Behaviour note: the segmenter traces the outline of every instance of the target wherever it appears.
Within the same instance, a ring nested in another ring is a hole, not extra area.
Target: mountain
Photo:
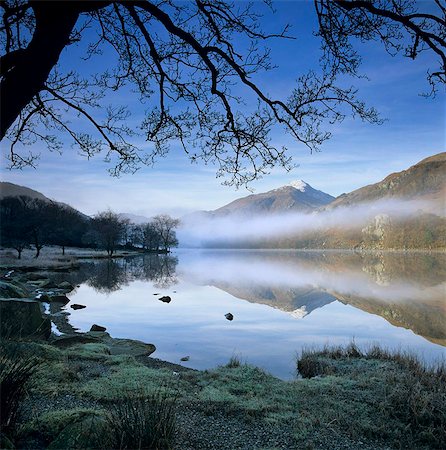
[[[122,219],[127,219],[132,223],[138,225],[144,224],[149,222],[152,220],[149,218],[141,215],[137,215],[130,213],[119,213],[118,216]]]
[[[300,212],[310,212],[333,201],[334,197],[321,191],[315,189],[300,179],[284,186],[264,193],[254,194],[238,199],[226,205],[211,212],[213,217],[238,216],[269,215],[299,211]]]
[[[25,196],[37,199],[42,200],[50,201],[50,199],[41,193],[32,189],[28,188],[24,186],[17,185],[9,182],[0,182],[0,198],[11,196],[16,197],[21,196]]]
[[[53,200],[47,197],[43,194],[37,191],[24,186],[17,185],[9,182],[0,182],[0,199],[7,197],[14,197],[25,196],[34,199],[42,200],[50,203],[57,204],[66,208],[78,214],[87,221],[91,218],[75,208],[65,203],[59,201]]]
[[[444,214],[446,206],[446,152],[442,152],[422,160],[409,168],[400,172],[390,174],[380,182],[363,187],[347,194],[343,194],[336,199],[323,209],[330,210],[334,208],[355,205],[368,202],[373,202],[386,199],[413,200],[429,201]]]

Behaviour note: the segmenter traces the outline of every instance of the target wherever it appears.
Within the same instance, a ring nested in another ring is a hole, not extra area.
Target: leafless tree
[[[158,215],[154,217],[152,223],[155,230],[159,236],[162,248],[165,252],[169,252],[171,248],[178,245],[178,241],[176,235],[175,229],[179,226],[180,222],[179,219],[172,218],[168,215],[162,214],[164,215]]]
[[[117,214],[109,210],[98,213],[93,219],[92,224],[92,228],[95,232],[96,236],[96,240],[100,247],[106,250],[108,255],[111,257],[119,244],[122,244],[125,239],[127,227],[129,223],[128,219],[123,219]]]
[[[435,0],[443,16],[407,12],[416,6],[415,0],[341,1],[316,0],[326,55],[324,69],[301,75],[288,98],[274,99],[258,82],[260,72],[272,69],[266,44],[269,39],[289,38],[287,26],[273,34],[266,34],[259,27],[259,6],[240,2],[197,0],[179,3],[173,0],[73,1],[4,0],[0,3],[3,24],[0,29],[3,48],[0,72],[0,93],[1,97],[0,138],[7,136],[11,167],[35,166],[38,155],[25,152],[24,146],[41,141],[51,150],[60,152],[63,146],[61,136],[68,136],[75,147],[88,157],[102,153],[110,164],[112,175],[135,171],[143,164],[150,165],[168,153],[171,144],[180,144],[192,162],[200,160],[217,165],[217,176],[226,176],[226,183],[240,185],[259,177],[276,165],[290,169],[292,162],[286,149],[270,143],[271,129],[282,126],[300,143],[315,151],[330,136],[323,124],[341,121],[348,113],[374,123],[380,121],[375,110],[367,108],[357,97],[355,88],[340,88],[335,84],[338,72],[357,73],[359,57],[348,42],[350,37],[382,39],[388,50],[401,45],[399,27],[413,38],[411,57],[425,50],[435,51],[442,62],[441,68],[430,73],[430,82],[444,82],[444,10],[441,0]],[[61,53],[77,42],[87,48],[85,58],[93,58],[100,65],[101,53],[114,54],[117,58],[99,74],[84,77],[73,67],[59,64]],[[128,95],[133,91],[148,109],[140,125],[130,125],[130,112],[121,101],[106,105],[117,91]],[[150,143],[141,145],[142,137]]]

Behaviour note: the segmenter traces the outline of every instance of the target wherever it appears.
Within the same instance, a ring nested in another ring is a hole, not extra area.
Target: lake
[[[104,326],[113,337],[136,339],[155,344],[157,348],[154,357],[198,369],[209,369],[227,363],[232,356],[259,367],[283,379],[295,377],[296,357],[303,348],[345,344],[353,340],[362,348],[378,343],[386,348],[407,350],[418,353],[428,364],[446,357],[446,254],[388,253],[360,254],[352,252],[240,251],[181,250],[171,255],[149,255],[113,260],[83,263],[79,271],[71,275],[78,288],[70,294],[71,302],[86,305],[85,309],[73,311],[68,304],[65,309],[70,312],[64,327],[88,331],[93,323]],[[171,303],[163,303],[159,298],[167,295],[171,297]],[[232,322],[226,319],[226,313],[234,314]],[[190,361],[180,362],[187,355]]]

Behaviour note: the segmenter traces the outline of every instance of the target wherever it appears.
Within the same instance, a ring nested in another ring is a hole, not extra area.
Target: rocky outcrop
[[[0,328],[2,337],[32,337],[49,338],[51,331],[51,323],[49,318],[43,317],[40,304],[38,301],[26,299],[0,299]]]
[[[0,298],[24,298],[28,297],[29,293],[27,287],[23,284],[16,281],[10,281],[0,280]]]

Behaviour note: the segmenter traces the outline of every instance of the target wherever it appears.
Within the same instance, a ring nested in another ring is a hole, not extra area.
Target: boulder
[[[234,317],[232,313],[227,313],[226,315],[225,313],[225,318],[230,321],[232,321]]]
[[[171,297],[169,296],[164,296],[160,298],[159,299],[159,300],[165,303],[170,303],[171,301]]]
[[[0,298],[26,298],[28,295],[28,291],[24,285],[18,282],[0,280]]]
[[[47,339],[50,335],[51,331],[51,322],[49,318],[42,316],[40,304],[38,301],[26,299],[0,299],[0,314],[1,320],[0,325],[1,337],[39,337]]]
[[[53,295],[48,298],[50,299],[49,302],[52,303],[60,303],[64,305],[68,304],[70,301],[70,299],[64,295]]]
[[[142,342],[142,341],[127,339],[115,339],[111,338],[108,340],[102,340],[102,342],[109,346],[111,356],[112,355],[129,355],[135,357],[144,356],[148,356],[152,354],[156,349],[155,345]]]
[[[135,357],[150,356],[156,349],[155,345],[142,342],[142,341],[127,339],[119,339],[111,338],[107,332],[91,331],[86,333],[79,333],[68,335],[58,337],[54,339],[53,344],[59,347],[69,347],[73,345],[92,343],[99,343],[107,346],[111,355],[129,355]]]
[[[75,310],[87,308],[86,307],[85,305],[77,304],[72,304],[70,307]]]
[[[93,324],[91,327],[90,331],[93,332],[104,332],[106,331],[106,327],[101,326],[96,324]]]

